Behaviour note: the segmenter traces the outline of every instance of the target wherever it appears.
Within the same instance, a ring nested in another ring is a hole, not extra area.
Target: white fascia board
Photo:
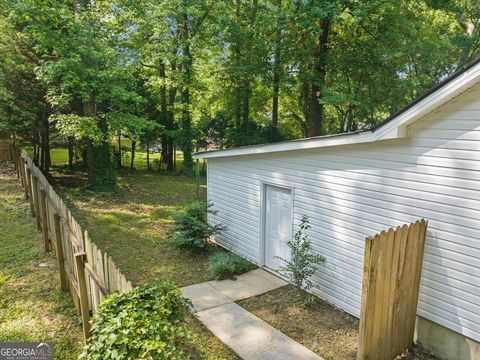
[[[406,128],[411,124],[447,103],[476,84],[480,82],[480,64],[477,65],[459,75],[457,78],[446,84],[422,100],[381,127],[374,132],[375,136],[375,140],[383,140],[402,137],[406,137]]]
[[[391,120],[375,130],[335,136],[296,140],[284,142],[253,146],[242,147],[223,150],[202,152],[195,154],[195,158],[203,159],[247,155],[263,154],[267,153],[310,149],[324,147],[365,143],[383,140],[401,138],[407,136],[407,127],[424,116],[450,101],[463,92],[480,82],[480,63],[475,65],[458,76]]]
[[[323,147],[343,145],[371,142],[375,140],[371,131],[367,131],[365,132],[349,134],[338,136],[334,136],[330,138],[307,139],[301,140],[295,140],[287,142],[275,143],[263,145],[234,148],[226,150],[211,151],[194,154],[195,158],[200,159],[204,159],[222,157],[262,154],[274,152],[281,152],[295,150],[303,150]]]

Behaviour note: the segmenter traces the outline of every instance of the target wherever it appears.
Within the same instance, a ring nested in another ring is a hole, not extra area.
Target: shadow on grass
[[[172,215],[196,199],[197,189],[194,179],[177,175],[167,175],[145,172],[121,173],[118,178],[118,190],[114,193],[99,193],[88,189],[84,186],[75,187],[79,184],[69,179],[63,184],[63,174],[54,173],[58,193],[65,201],[77,220],[88,232],[93,241],[113,257],[116,263],[131,281],[136,283],[159,277],[176,281],[181,286],[209,280],[207,268],[208,253],[192,255],[173,246],[167,237],[166,230],[172,223]],[[206,199],[206,186],[202,184],[198,193],[202,199]]]
[[[24,200],[22,191],[12,172],[2,168],[0,172],[0,221],[2,252],[0,259],[0,341],[15,341],[50,342],[54,343],[54,359],[75,359],[82,348],[82,336],[80,319],[74,307],[69,293],[62,293],[59,288],[58,270],[52,254],[45,254],[43,247],[43,240],[36,230],[33,220],[30,215],[28,203]]]

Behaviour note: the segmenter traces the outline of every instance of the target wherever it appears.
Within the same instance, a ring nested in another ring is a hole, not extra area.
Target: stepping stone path
[[[235,303],[237,301],[261,294],[286,285],[287,282],[272,274],[262,269],[257,269],[239,276],[234,280],[213,281],[182,287],[183,296],[191,300],[197,317],[216,336],[244,360],[288,360],[292,359],[307,360],[322,360],[322,358],[295,341]]]

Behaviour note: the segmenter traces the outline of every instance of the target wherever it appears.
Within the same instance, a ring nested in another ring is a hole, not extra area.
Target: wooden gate
[[[413,345],[415,322],[420,280],[427,226],[428,222],[422,219],[412,224],[382,232],[366,239],[359,339],[357,360],[392,360],[407,349],[411,349]]]

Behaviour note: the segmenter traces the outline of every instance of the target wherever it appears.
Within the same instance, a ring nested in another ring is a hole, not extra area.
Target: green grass
[[[55,259],[52,254],[45,253],[43,249],[43,239],[37,232],[32,218],[29,213],[29,206],[23,197],[23,193],[18,182],[12,176],[11,169],[6,169],[5,165],[0,164],[0,241],[2,248],[0,260],[0,342],[15,341],[50,342],[54,343],[54,359],[75,359],[81,350],[82,346],[82,340],[81,323],[69,294],[60,291],[58,273]]]
[[[64,199],[76,218],[97,245],[111,255],[124,274],[135,284],[157,278],[174,280],[179,286],[183,286],[210,280],[208,269],[208,256],[219,251],[214,248],[204,253],[196,254],[181,250],[172,245],[166,234],[166,230],[172,223],[172,216],[175,211],[181,210],[196,198],[197,188],[193,179],[178,175],[168,175],[142,171],[131,173],[126,171],[119,173],[117,193],[97,193],[87,189],[85,175],[54,172],[55,186],[58,192]],[[188,352],[192,359],[235,359],[235,355],[201,324],[192,314],[187,319],[188,328],[194,333]],[[206,199],[206,187],[204,178],[200,183],[199,194],[200,199]]]
[[[166,230],[172,223],[172,216],[175,211],[181,210],[189,203],[196,199],[197,187],[193,179],[178,175],[170,175],[154,171],[148,172],[140,169],[146,169],[146,153],[142,152],[137,153],[135,165],[136,172],[118,171],[118,191],[111,193],[99,193],[89,190],[86,185],[86,173],[67,171],[64,166],[68,160],[67,149],[53,149],[51,153],[53,169],[53,185],[72,211],[75,217],[97,245],[111,255],[124,274],[135,284],[157,278],[173,280],[180,286],[211,280],[208,271],[208,256],[218,251],[214,249],[202,254],[194,254],[180,250],[172,245],[166,235]],[[201,324],[192,314],[187,317],[187,325],[193,333],[193,338],[188,350],[191,359],[235,359],[235,355]],[[200,199],[206,199],[206,184],[203,178],[200,182],[199,195]],[[177,156],[177,170],[181,171],[180,165],[181,157]]]
[[[68,149],[63,147],[59,147],[50,149],[51,163],[53,167],[63,167],[68,164]],[[137,149],[135,154],[134,167],[137,170],[147,170],[147,152],[141,149]],[[130,166],[131,152],[126,150],[122,150],[122,165],[125,169],[129,169]],[[160,153],[155,153],[150,155],[150,162],[151,170],[158,170],[158,162],[160,158]],[[183,155],[181,151],[177,151],[176,160],[176,173],[181,173],[183,166]],[[26,148],[31,157],[33,154],[33,149]],[[201,160],[200,166],[203,167],[203,160]],[[165,170],[165,165],[162,165],[162,169]]]
[[[194,181],[187,177],[171,175],[160,175],[153,173],[140,172],[132,174],[124,172],[118,176],[118,191],[113,193],[98,193],[88,190],[77,176],[56,177],[58,192],[65,200],[77,219],[89,233],[94,242],[110,254],[129,279],[136,283],[158,277],[173,280],[182,286],[209,280],[207,264],[209,252],[196,254],[181,250],[172,245],[165,232],[172,223],[172,216],[174,212],[182,209],[196,198],[196,186]],[[206,198],[206,188],[204,181],[200,186],[199,194],[202,199]]]

